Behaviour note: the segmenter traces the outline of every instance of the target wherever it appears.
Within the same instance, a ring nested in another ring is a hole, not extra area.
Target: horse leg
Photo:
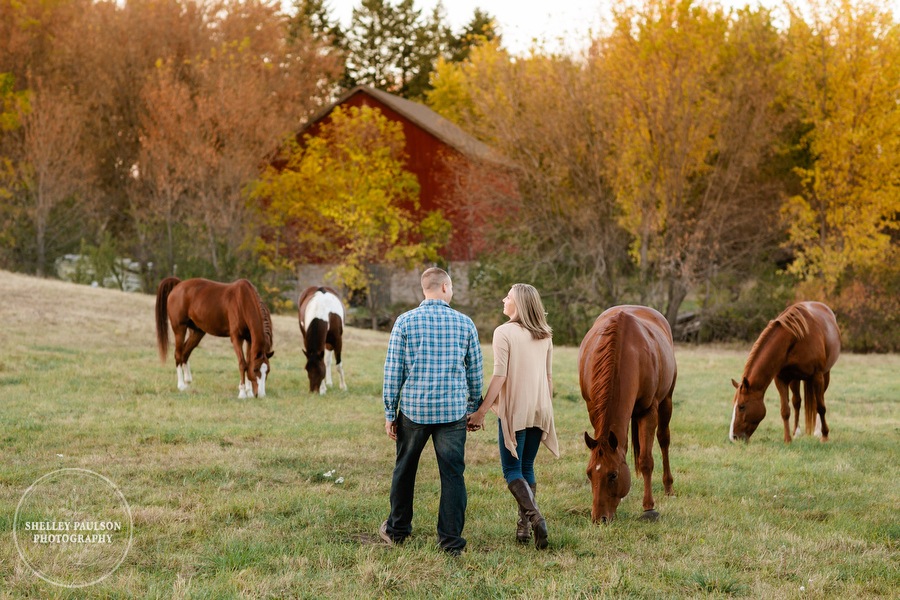
[[[816,396],[818,417],[815,434],[821,437],[821,441],[824,442],[828,440],[828,436],[829,430],[825,418],[826,408],[824,400],[824,393],[828,386],[830,378],[830,373],[816,375],[814,379],[814,389]]]
[[[799,418],[801,406],[800,380],[794,380],[790,382],[790,387],[792,398],[792,403],[794,411],[794,437],[802,436],[802,431],[799,425]]]
[[[341,390],[348,390],[345,381],[341,355],[342,349],[342,342],[339,336],[339,338],[333,346],[337,372],[339,376],[340,382],[339,386]]]
[[[654,466],[654,460],[652,454],[653,437],[658,425],[658,416],[653,410],[638,419],[638,435],[640,442],[640,449],[637,453],[638,468],[643,476],[644,483],[643,506],[644,512],[640,519],[654,521],[659,518],[659,513],[654,510],[655,503],[652,494],[652,474]]]
[[[784,443],[791,443],[790,421],[789,384],[783,380],[780,376],[776,376],[774,380],[776,387],[780,397],[780,411],[783,422],[784,432]]]
[[[187,328],[182,325],[172,324],[175,339],[174,356],[176,366],[177,384],[178,391],[184,391],[189,388],[185,380],[183,364],[184,360],[184,353],[185,339]]]
[[[663,462],[663,481],[665,494],[670,496],[674,494],[673,484],[674,480],[671,472],[669,460],[670,431],[669,427],[673,406],[671,393],[661,402],[658,410],[659,418],[659,422],[657,430],[657,439],[660,446],[661,454]]]
[[[325,364],[326,368],[325,385],[329,386],[333,386],[332,371],[331,367],[333,355],[333,351],[326,348],[324,359]]]
[[[205,335],[204,331],[197,329],[189,329],[183,352],[183,364],[184,380],[185,384],[190,385],[192,382],[192,376],[189,364],[189,359],[192,352],[199,344]]]
[[[232,334],[230,337],[236,354],[238,359],[238,366],[240,377],[238,398],[241,399],[249,397],[248,396],[245,386],[247,368],[247,364],[244,357],[243,346],[243,341],[239,335]],[[252,397],[252,386],[251,388],[249,396]]]

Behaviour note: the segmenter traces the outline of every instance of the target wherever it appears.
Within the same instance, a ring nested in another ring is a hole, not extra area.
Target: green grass
[[[577,383],[575,347],[555,349],[555,410],[562,457],[557,461],[544,449],[538,456],[539,501],[550,528],[550,550],[541,552],[514,543],[515,507],[500,474],[494,429],[471,434],[467,447],[467,553],[455,560],[437,552],[435,530],[439,482],[433,458],[426,450],[418,479],[413,536],[401,547],[387,548],[376,533],[386,515],[394,450],[384,433],[380,389],[386,334],[348,329],[344,359],[349,391],[310,396],[303,367],[299,333],[294,316],[275,317],[276,352],[265,399],[237,400],[237,366],[228,340],[206,338],[192,358],[193,389],[178,393],[171,354],[163,366],[156,356],[151,297],[117,293],[0,273],[5,298],[0,311],[7,332],[0,354],[0,599],[15,598],[527,598],[897,598],[900,574],[898,378],[900,356],[843,355],[837,364],[827,396],[831,440],[826,445],[807,437],[785,446],[774,390],[769,390],[768,414],[750,444],[727,443],[733,377],[739,376],[748,347],[679,347],[671,451],[676,497],[663,497],[660,470],[654,473],[653,488],[661,518],[656,524],[639,521],[642,485],[637,475],[611,526],[592,525],[583,433],[589,424]],[[90,469],[114,481],[129,501],[134,520],[134,543],[118,571],[97,585],[78,589],[57,588],[36,577],[19,558],[12,540],[13,514],[25,490],[40,477],[64,466]]]

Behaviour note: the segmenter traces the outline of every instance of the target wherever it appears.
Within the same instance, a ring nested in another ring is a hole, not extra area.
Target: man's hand
[[[387,420],[385,422],[385,431],[389,438],[395,441],[397,440],[397,426],[395,421]]]
[[[476,431],[483,428],[484,419],[485,415],[477,411],[477,412],[467,415],[467,431]]]

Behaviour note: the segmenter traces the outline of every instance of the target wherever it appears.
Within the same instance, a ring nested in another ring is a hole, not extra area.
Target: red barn
[[[378,108],[386,118],[402,123],[406,142],[407,170],[415,174],[420,185],[420,207],[424,212],[440,209],[453,226],[450,243],[442,250],[442,257],[448,261],[470,261],[486,246],[484,229],[491,216],[504,209],[503,203],[493,203],[490,198],[507,198],[516,196],[514,180],[511,175],[512,167],[509,162],[488,146],[467,133],[426,106],[368,86],[358,86],[343,94],[338,100],[315,116],[298,134],[298,139],[307,134],[314,136],[336,106]]]

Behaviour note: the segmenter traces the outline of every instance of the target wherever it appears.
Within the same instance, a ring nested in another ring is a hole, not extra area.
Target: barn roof
[[[308,122],[301,132],[328,116],[333,109],[359,92],[370,96],[393,110],[462,154],[470,158],[509,166],[509,161],[489,146],[467,133],[454,123],[426,106],[369,86],[359,85],[346,92],[333,103],[321,111]]]

